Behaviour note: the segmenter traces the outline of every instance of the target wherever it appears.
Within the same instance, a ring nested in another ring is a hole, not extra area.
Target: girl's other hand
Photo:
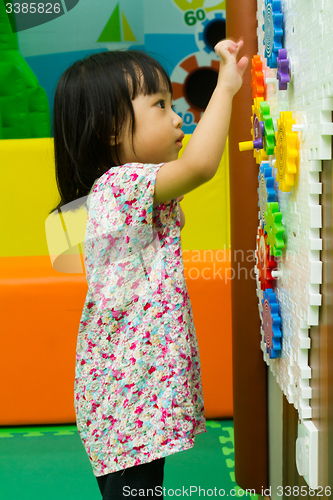
[[[237,62],[238,51],[243,47],[244,43],[241,39],[238,43],[228,39],[220,42],[213,48],[220,58],[220,67],[218,81],[218,86],[221,85],[234,96],[238,91],[242,84],[242,76],[248,64],[248,59],[245,55]]]

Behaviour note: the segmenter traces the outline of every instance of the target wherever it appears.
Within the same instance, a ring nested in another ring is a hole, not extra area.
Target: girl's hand
[[[242,84],[242,76],[248,64],[248,58],[244,56],[237,63],[237,56],[239,51],[243,46],[244,42],[241,39],[238,43],[231,40],[223,40],[216,45],[214,49],[220,58],[220,67],[217,87],[218,86],[222,86],[234,96],[238,91]]]

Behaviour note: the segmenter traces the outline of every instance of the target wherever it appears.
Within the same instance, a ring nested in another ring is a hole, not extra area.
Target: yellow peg
[[[239,145],[239,150],[242,151],[249,151],[254,149],[254,146],[253,141],[246,141],[244,142],[240,142]]]

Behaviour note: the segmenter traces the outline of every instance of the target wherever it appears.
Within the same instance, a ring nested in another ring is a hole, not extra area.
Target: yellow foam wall
[[[45,233],[45,223],[48,213],[58,199],[58,192],[56,186],[53,153],[53,139],[48,138],[40,139],[16,139],[0,141],[0,184],[1,188],[0,207],[2,219],[2,235],[0,249],[0,256],[21,256],[48,255],[48,250]]]
[[[55,177],[53,150],[53,138],[38,139],[0,140],[0,184],[1,188],[0,207],[2,218],[2,235],[0,249],[0,256],[21,256],[48,255],[48,250],[45,233],[45,222],[49,211],[58,201],[58,194]],[[181,203],[182,208],[185,214],[186,223],[182,233],[182,248],[188,250],[217,249],[230,248],[229,197],[229,181],[228,156],[227,151],[223,156],[219,169],[213,179],[186,195]],[[191,137],[186,136],[184,142],[184,148]]]
[[[230,249],[230,208],[229,185],[229,170],[228,143],[216,174],[211,180],[185,195],[181,205],[185,215],[185,225],[181,233],[182,241],[182,249],[191,250],[216,249]],[[186,135],[183,144],[182,152],[190,139],[191,135]]]

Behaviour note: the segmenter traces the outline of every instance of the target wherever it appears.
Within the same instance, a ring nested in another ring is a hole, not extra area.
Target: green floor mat
[[[101,496],[88,459],[75,426],[51,426],[47,427],[7,428],[0,429],[0,500],[77,500],[100,500]],[[166,457],[164,488],[164,498],[188,498],[244,496],[250,497],[236,487],[234,474],[233,421],[207,421],[207,432],[196,437],[195,445],[192,449]]]

